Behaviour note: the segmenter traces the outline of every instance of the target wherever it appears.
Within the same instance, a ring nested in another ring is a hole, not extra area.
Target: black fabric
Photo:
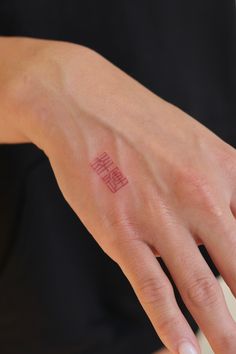
[[[161,343],[128,282],[119,268],[100,248],[65,201],[58,187],[49,162],[44,153],[32,144],[0,145],[0,353],[5,354],[109,354],[148,354],[162,347]],[[55,0],[0,0],[0,35],[14,35],[72,41],[94,49],[163,98],[177,105],[197,119],[234,147],[236,143],[236,33],[235,29],[236,17],[234,0],[199,0],[194,2],[187,0],[172,1],[164,0],[75,1]],[[183,302],[162,260],[158,259],[173,285],[179,305],[195,332],[198,328]],[[215,275],[219,275],[204,246],[198,246]]]

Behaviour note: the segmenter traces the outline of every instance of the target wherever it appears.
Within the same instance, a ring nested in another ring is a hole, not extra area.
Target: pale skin
[[[161,256],[167,266],[186,305],[216,354],[236,354],[236,325],[228,309],[220,286],[199,251],[198,245],[204,244],[232,293],[236,296],[236,153],[234,148],[225,142],[195,119],[173,105],[163,100],[97,53],[86,47],[63,42],[47,41],[23,38],[2,38],[0,44],[0,143],[15,143],[32,142],[45,152],[49,159],[59,186],[66,200],[90,232],[103,251],[117,263],[129,281],[153,326],[169,353],[178,354],[181,343],[190,342],[199,354],[200,348],[197,339],[177,305],[171,284],[155,258]],[[115,193],[111,192],[89,164],[95,157],[105,150],[130,182]]]

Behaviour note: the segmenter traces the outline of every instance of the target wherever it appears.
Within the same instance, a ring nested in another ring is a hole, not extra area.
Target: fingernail
[[[194,346],[193,348],[193,345],[187,342],[184,342],[180,345],[179,350],[179,354],[198,354],[197,350],[196,350]]]

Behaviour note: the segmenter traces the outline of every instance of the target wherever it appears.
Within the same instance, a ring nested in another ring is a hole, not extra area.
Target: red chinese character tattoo
[[[128,180],[122,173],[109,156],[106,152],[103,152],[103,153],[96,157],[90,164],[90,165],[94,170],[102,179],[113,193],[117,192],[117,191],[128,183]]]

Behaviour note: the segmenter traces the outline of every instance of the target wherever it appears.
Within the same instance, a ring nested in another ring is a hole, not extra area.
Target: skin
[[[158,351],[157,351],[151,354],[170,354],[170,353],[167,349],[163,349]]]
[[[21,38],[0,38],[0,139],[1,143],[32,142],[45,152],[49,159],[60,188],[66,200],[87,228],[95,240],[109,257],[118,264],[132,286],[139,300],[157,333],[170,353],[177,354],[180,342],[189,341],[200,354],[200,348],[197,340],[176,302],[171,284],[156,259],[160,255],[168,268],[186,305],[207,338],[215,354],[234,354],[236,350],[236,325],[227,307],[221,287],[198,249],[198,245],[204,244],[232,293],[236,296],[236,183],[236,153],[234,148],[225,142],[195,119],[171,104],[163,100],[97,53],[88,48],[68,43]],[[104,182],[90,166],[90,162],[105,150],[130,182],[115,193],[111,192]]]

